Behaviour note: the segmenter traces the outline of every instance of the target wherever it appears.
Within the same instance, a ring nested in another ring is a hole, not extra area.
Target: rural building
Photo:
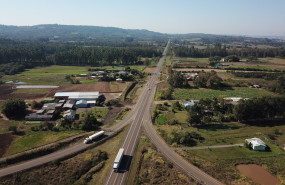
[[[57,103],[61,104],[65,103],[65,100],[59,100],[59,102]]]
[[[260,139],[258,138],[253,138],[249,139],[244,140],[250,145],[253,150],[258,151],[265,151],[267,145]]]
[[[56,110],[49,110],[49,112],[48,110],[46,114],[49,115],[53,115],[55,111]]]
[[[40,109],[42,110],[39,110],[35,113],[38,114],[44,114],[45,113],[45,109]]]
[[[106,72],[102,71],[96,71],[92,73],[92,76],[101,76]]]
[[[90,107],[96,106],[96,101],[94,100],[88,100],[87,102],[87,106]]]
[[[55,110],[56,108],[57,103],[45,103],[42,108],[42,109],[47,110]]]
[[[195,105],[195,103],[192,99],[192,101],[183,101],[182,103],[185,108],[189,108]]]
[[[119,71],[118,74],[121,75],[126,75],[127,73],[128,72],[121,70],[123,71]]]
[[[120,78],[118,78],[117,77],[116,82],[121,83],[124,81]]]
[[[253,88],[261,88],[261,86],[256,84],[251,86]]]
[[[87,108],[87,101],[85,100],[80,100],[76,102],[76,107],[79,108]]]
[[[56,110],[61,110],[61,109],[64,104],[65,103],[57,103],[55,107]]]
[[[73,100],[68,100],[63,106],[63,108],[64,110],[73,109],[74,105],[75,105],[75,101]]]
[[[77,76],[82,77],[87,77],[89,75],[85,74],[80,74]]]
[[[76,111],[74,110],[68,110],[64,112],[63,118],[68,119],[75,119]]]
[[[229,104],[237,105],[240,100],[248,100],[248,98],[236,97],[228,97],[223,99]]]
[[[25,115],[25,120],[30,121],[48,121],[52,120],[53,116],[54,115],[43,114],[39,114],[34,113],[30,114],[26,116]]]
[[[76,100],[76,101],[81,100],[97,100],[97,99],[100,95],[98,91],[94,92],[59,92],[55,93],[54,97],[59,99],[63,99]]]

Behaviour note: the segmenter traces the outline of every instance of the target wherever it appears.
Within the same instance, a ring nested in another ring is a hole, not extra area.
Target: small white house
[[[260,139],[258,138],[253,138],[249,139],[244,140],[251,146],[253,150],[258,151],[265,151],[267,145]]]
[[[63,118],[68,119],[75,119],[76,111],[74,110],[68,110],[64,112]]]
[[[185,108],[189,108],[195,105],[195,103],[198,103],[193,100],[190,101],[183,101],[182,103]]]
[[[120,78],[117,78],[116,81],[118,83],[122,83],[124,81]]]
[[[87,101],[85,100],[80,100],[76,102],[76,107],[79,108],[87,108]]]

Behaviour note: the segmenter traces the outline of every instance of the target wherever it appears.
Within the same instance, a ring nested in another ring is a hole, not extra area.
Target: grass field
[[[141,136],[139,143],[131,163],[131,168],[128,179],[126,185],[149,184],[155,184],[159,185],[172,184],[190,184],[194,185],[199,184],[192,179],[186,176],[179,171],[174,167],[172,163],[165,159],[156,149],[145,136]]]
[[[209,59],[207,58],[198,58],[184,57],[175,57],[171,60],[175,61],[190,62],[196,62],[205,63],[209,63]]]
[[[97,119],[101,119],[100,120],[105,118],[108,111],[108,108],[106,107],[102,108],[96,108],[88,109],[88,112],[93,112],[91,113],[95,115]],[[83,111],[79,112],[79,119],[83,119],[86,113],[86,111]]]
[[[19,74],[13,75],[6,75],[2,77],[2,81],[19,80],[17,81],[25,82],[30,85],[56,85],[69,84],[70,82],[64,79],[66,75],[71,75],[86,74],[91,73],[87,70],[91,67],[87,66],[62,66],[52,65],[54,66],[42,67],[38,67],[31,69],[26,70],[26,71]],[[126,67],[110,66],[106,66],[102,67],[96,67],[96,69],[123,69]],[[144,70],[145,66],[130,66],[131,69],[136,69],[141,71]],[[87,80],[83,80],[83,83],[95,82],[93,80],[91,81]]]
[[[24,135],[20,136],[20,135],[15,138],[5,154],[5,155],[9,155],[17,153],[34,148],[40,146],[60,140],[77,134],[83,133],[85,131],[79,130],[74,130],[70,131],[62,131],[58,132],[48,131],[39,131],[37,132],[27,131]]]
[[[237,97],[250,98],[266,96],[273,96],[277,95],[264,89],[257,89],[245,87],[235,87],[232,89],[219,90],[209,89],[175,89],[174,94],[174,99],[180,100],[187,99],[196,99],[198,100],[204,98],[202,99],[208,98],[213,99],[211,98],[228,97]]]

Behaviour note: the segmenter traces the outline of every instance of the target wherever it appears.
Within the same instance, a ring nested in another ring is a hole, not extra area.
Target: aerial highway
[[[27,161],[23,162],[19,164],[16,164],[3,168],[0,169],[0,177],[6,176],[14,173],[29,169],[34,167],[39,166],[57,159],[63,158],[72,154],[77,153],[81,151],[83,151],[97,144],[98,143],[85,144],[81,142],[72,146],[40,157]],[[132,121],[137,113],[139,107],[136,105],[126,117],[126,118],[110,128],[105,130],[105,135],[107,138],[120,130]]]
[[[222,183],[188,162],[180,156],[171,148],[167,145],[164,141],[156,132],[152,125],[151,118],[152,107],[155,94],[158,77],[160,71],[163,63],[165,59],[166,53],[169,46],[169,41],[158,64],[156,69],[143,92],[139,102],[138,103],[139,108],[135,118],[132,123],[128,133],[121,147],[125,149],[125,156],[128,156],[121,168],[121,172],[115,172],[111,169],[108,177],[105,184],[108,185],[120,185],[125,184],[128,175],[128,171],[135,148],[138,141],[140,130],[143,123],[147,134],[151,141],[155,144],[159,151],[178,168],[182,170],[185,174],[205,184],[214,185],[221,185]]]

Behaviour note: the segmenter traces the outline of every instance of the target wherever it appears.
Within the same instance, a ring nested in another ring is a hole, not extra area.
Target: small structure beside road
[[[250,138],[252,139],[247,139],[245,140],[246,142],[253,150],[258,151],[265,151],[267,146],[260,138]]]

